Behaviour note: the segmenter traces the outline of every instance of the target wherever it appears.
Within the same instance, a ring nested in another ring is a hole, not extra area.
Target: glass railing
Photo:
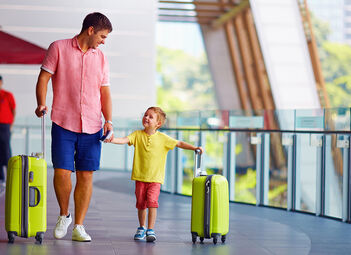
[[[351,178],[350,149],[350,108],[345,108],[332,109],[261,111],[217,111],[170,113],[166,124],[161,131],[177,139],[201,146],[205,149],[202,167],[210,174],[221,174],[227,177],[229,184],[230,201],[281,208],[291,211],[298,211],[312,213],[316,215],[337,218],[347,222],[351,222],[351,191],[350,182]],[[161,190],[190,196],[194,165],[194,152],[176,148],[168,153],[166,167],[166,176]],[[16,122],[11,141],[13,154],[28,154],[41,150],[40,120],[36,120],[23,123]],[[132,171],[133,148],[126,145],[103,144],[101,169]],[[123,125],[120,119],[116,120],[115,134],[119,137],[124,136],[141,127],[141,121],[125,121]],[[46,142],[47,165],[51,166],[50,149],[50,124],[48,120]]]

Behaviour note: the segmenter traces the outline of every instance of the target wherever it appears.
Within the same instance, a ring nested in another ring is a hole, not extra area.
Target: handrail
[[[236,132],[262,132],[283,133],[301,133],[310,134],[308,133],[317,134],[351,134],[351,131],[344,131],[334,130],[336,131],[330,130],[284,130],[278,129],[280,130],[274,129],[260,129],[240,128],[162,128],[159,130],[170,131],[215,131]]]

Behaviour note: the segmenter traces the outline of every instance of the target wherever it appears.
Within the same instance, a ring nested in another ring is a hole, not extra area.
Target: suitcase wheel
[[[43,240],[44,234],[45,233],[39,232],[38,232],[35,237],[36,241],[40,243],[41,245]]]
[[[8,243],[14,243],[15,237],[16,236],[15,232],[8,232],[8,241],[9,239]]]
[[[219,237],[215,236],[213,238],[213,243],[216,244],[217,244],[218,238]]]
[[[195,244],[197,240],[197,235],[192,233],[192,240],[193,244]]]
[[[222,243],[225,243],[226,239],[226,235],[222,235],[221,239]]]

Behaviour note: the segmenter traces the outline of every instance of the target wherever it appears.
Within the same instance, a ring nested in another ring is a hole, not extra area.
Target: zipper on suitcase
[[[210,226],[211,208],[211,182],[213,175],[210,175],[206,177],[205,186],[205,194],[204,213],[204,237],[207,238],[211,238],[210,233]]]
[[[28,157],[23,155],[21,156],[22,162],[22,204],[21,231],[21,237],[28,237]]]

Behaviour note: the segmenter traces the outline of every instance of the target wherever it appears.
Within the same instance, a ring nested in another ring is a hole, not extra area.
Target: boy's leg
[[[145,229],[147,212],[146,207],[146,195],[145,197],[146,191],[146,183],[138,181],[137,182],[136,180],[135,185],[136,206],[138,213],[139,226],[134,236],[134,240],[143,240],[145,237],[146,227]]]
[[[141,227],[145,227],[146,225],[146,220],[147,210],[145,209],[138,209],[138,213],[139,225]]]
[[[139,181],[135,181],[135,189],[136,203],[136,207],[138,210],[138,218],[140,227],[145,227],[146,225],[146,218],[147,214],[146,205],[146,191],[147,183]]]
[[[157,215],[157,208],[149,208],[148,211],[148,229],[154,229],[155,224]]]
[[[158,196],[159,198],[161,184],[159,183],[150,183],[148,184],[147,197],[147,207],[149,208],[148,215],[148,228],[146,232],[146,241],[149,242],[154,242],[156,239],[156,235],[153,229],[154,229],[155,224],[157,215],[158,201]]]

